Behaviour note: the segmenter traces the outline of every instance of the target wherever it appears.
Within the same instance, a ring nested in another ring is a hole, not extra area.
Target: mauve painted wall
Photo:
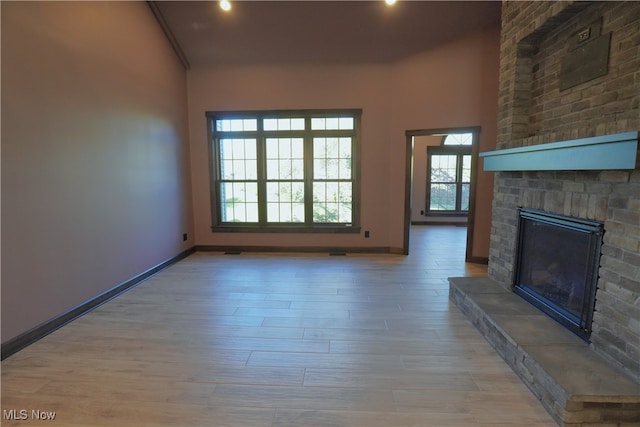
[[[394,64],[247,66],[193,68],[188,73],[189,120],[194,218],[197,245],[333,246],[354,247],[376,246],[401,248],[403,241],[406,130],[450,127],[481,126],[480,149],[484,152],[495,148],[500,27],[496,26],[474,35],[439,47]],[[211,233],[211,210],[205,111],[278,109],[311,109],[315,108],[363,108],[361,151],[362,168],[361,219],[362,229],[372,231],[368,240],[361,235],[344,234],[336,235]],[[493,176],[482,172],[478,182],[478,201],[473,256],[488,257]]]
[[[298,234],[212,233],[207,134],[205,111],[241,110],[363,108],[361,142],[361,172],[362,182],[386,189],[385,179],[389,174],[389,165],[385,153],[389,136],[388,124],[390,115],[390,65],[317,66],[266,66],[200,68],[189,70],[189,97],[192,179],[196,243],[200,245],[343,246],[385,245],[389,238],[387,224],[383,223],[388,211],[385,192],[362,191],[362,209],[361,224],[363,229],[371,230],[371,238],[365,240],[361,234]]]
[[[499,44],[500,28],[495,26],[475,35],[446,44],[397,64],[394,69],[392,117],[391,129],[394,149],[389,151],[389,160],[393,165],[394,172],[389,178],[390,194],[389,205],[399,208],[391,210],[387,221],[392,225],[390,246],[398,246],[402,241],[404,211],[400,207],[404,200],[404,195],[400,190],[404,184],[404,175],[395,171],[404,169],[404,131],[411,129],[430,129],[481,126],[479,152],[495,150],[497,133]],[[493,173],[482,172],[482,160],[477,165],[478,176],[477,185],[477,199],[472,253],[474,257],[488,257],[491,220],[491,206],[493,186]],[[402,147],[398,146],[402,137]]]
[[[186,74],[145,2],[2,2],[2,284],[2,343],[58,315],[176,255],[193,245],[193,241],[182,242],[182,233],[191,233],[191,221],[187,135]]]

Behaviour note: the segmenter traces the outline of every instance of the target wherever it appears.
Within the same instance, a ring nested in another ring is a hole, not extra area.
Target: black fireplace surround
[[[519,208],[519,230],[513,291],[587,342],[590,336],[597,286],[599,264],[604,226],[601,222],[581,219],[525,208]]]

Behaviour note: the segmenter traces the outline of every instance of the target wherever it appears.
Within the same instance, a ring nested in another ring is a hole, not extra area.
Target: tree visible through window
[[[313,230],[330,228],[357,232],[357,175],[354,167],[357,150],[357,131],[359,124],[360,110],[341,111],[252,112],[244,113],[207,113],[211,137],[214,196],[214,229],[276,229]]]
[[[446,213],[450,214],[467,213],[469,209],[469,196],[471,176],[471,154],[472,134],[452,134],[444,136],[441,146],[428,146],[427,207],[427,211],[431,213]]]

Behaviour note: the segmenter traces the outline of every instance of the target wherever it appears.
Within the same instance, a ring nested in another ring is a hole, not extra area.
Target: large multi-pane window
[[[469,201],[471,174],[471,154],[472,134],[451,134],[443,137],[441,146],[428,146],[427,207],[427,211],[432,214],[436,213],[451,214],[466,214],[469,209]]]
[[[207,113],[211,139],[214,221],[214,230],[265,230],[340,230],[357,232],[357,187],[356,158],[358,151],[359,110],[342,110],[338,111],[277,111],[234,113]]]

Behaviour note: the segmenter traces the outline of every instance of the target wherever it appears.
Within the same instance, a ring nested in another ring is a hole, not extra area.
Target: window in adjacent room
[[[471,173],[471,163],[472,133],[444,135],[440,146],[427,146],[427,200],[426,204],[429,214],[447,214],[451,215],[462,214],[467,214],[469,209],[469,196]]]
[[[213,231],[336,231],[358,232],[358,135],[361,111],[355,110],[305,111],[279,111],[219,113],[207,113],[210,134],[213,196]]]

